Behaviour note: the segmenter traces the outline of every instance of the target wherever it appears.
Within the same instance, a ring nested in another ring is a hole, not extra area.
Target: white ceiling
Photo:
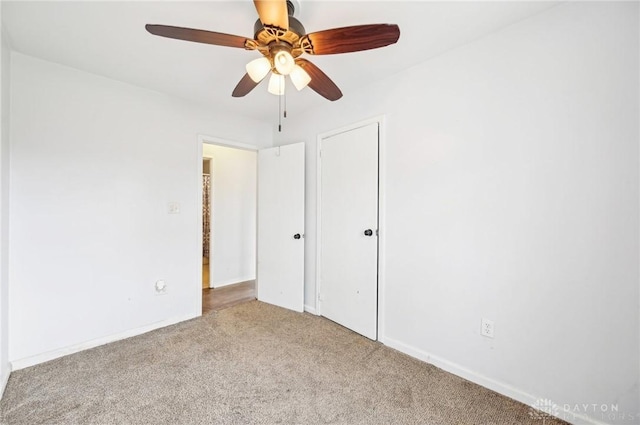
[[[223,111],[265,121],[274,121],[278,98],[267,93],[265,80],[244,98],[231,98],[231,92],[245,72],[244,66],[250,60],[259,57],[258,52],[174,40],[151,35],[143,28],[147,23],[171,25],[201,29],[251,37],[257,14],[251,0],[186,2],[182,1],[44,1],[10,1],[2,0],[2,18],[13,49],[19,52],[146,88],[202,103]],[[402,34],[396,45],[370,51],[338,55],[306,56],[324,71],[341,89],[345,98],[358,88],[387,77],[441,53],[498,30],[553,6],[559,2],[533,1],[470,2],[392,1],[323,1],[300,0],[300,8],[295,15],[309,32],[344,26],[373,23],[394,23],[399,25]],[[329,102],[308,88],[298,93],[292,86],[288,86],[287,105],[290,112],[298,112]]]

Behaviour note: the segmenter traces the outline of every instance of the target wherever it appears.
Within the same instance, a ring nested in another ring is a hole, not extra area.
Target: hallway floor
[[[203,288],[202,313],[203,315],[213,311],[217,311],[242,303],[254,300],[256,299],[256,287],[255,280],[253,280],[217,288]]]

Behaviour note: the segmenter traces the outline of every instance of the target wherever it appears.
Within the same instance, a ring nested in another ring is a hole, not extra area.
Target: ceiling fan
[[[234,89],[231,96],[242,97],[249,93],[271,72],[268,91],[276,95],[284,95],[285,76],[289,76],[295,87],[300,90],[307,85],[316,92],[330,101],[334,101],[342,97],[342,93],[333,81],[313,63],[300,56],[305,53],[311,55],[322,55],[355,52],[383,47],[397,42],[400,34],[399,26],[392,24],[373,24],[352,26],[325,30],[307,34],[302,24],[293,16],[295,8],[291,0],[253,0],[259,17],[254,26],[254,37],[250,38],[203,30],[162,25],[146,24],[146,30],[152,34],[170,38],[222,46],[241,48],[259,51],[263,56],[248,63],[246,67],[247,72]]]

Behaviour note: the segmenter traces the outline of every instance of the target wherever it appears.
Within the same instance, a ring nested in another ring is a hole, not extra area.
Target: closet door
[[[320,171],[321,175],[320,272],[320,314],[371,339],[377,339],[378,265],[378,122],[341,133],[321,140]]]

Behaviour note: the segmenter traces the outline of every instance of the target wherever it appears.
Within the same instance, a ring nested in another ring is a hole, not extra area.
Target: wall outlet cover
[[[494,338],[494,322],[491,320],[484,318],[482,318],[481,325],[481,335],[486,336],[484,337]]]

